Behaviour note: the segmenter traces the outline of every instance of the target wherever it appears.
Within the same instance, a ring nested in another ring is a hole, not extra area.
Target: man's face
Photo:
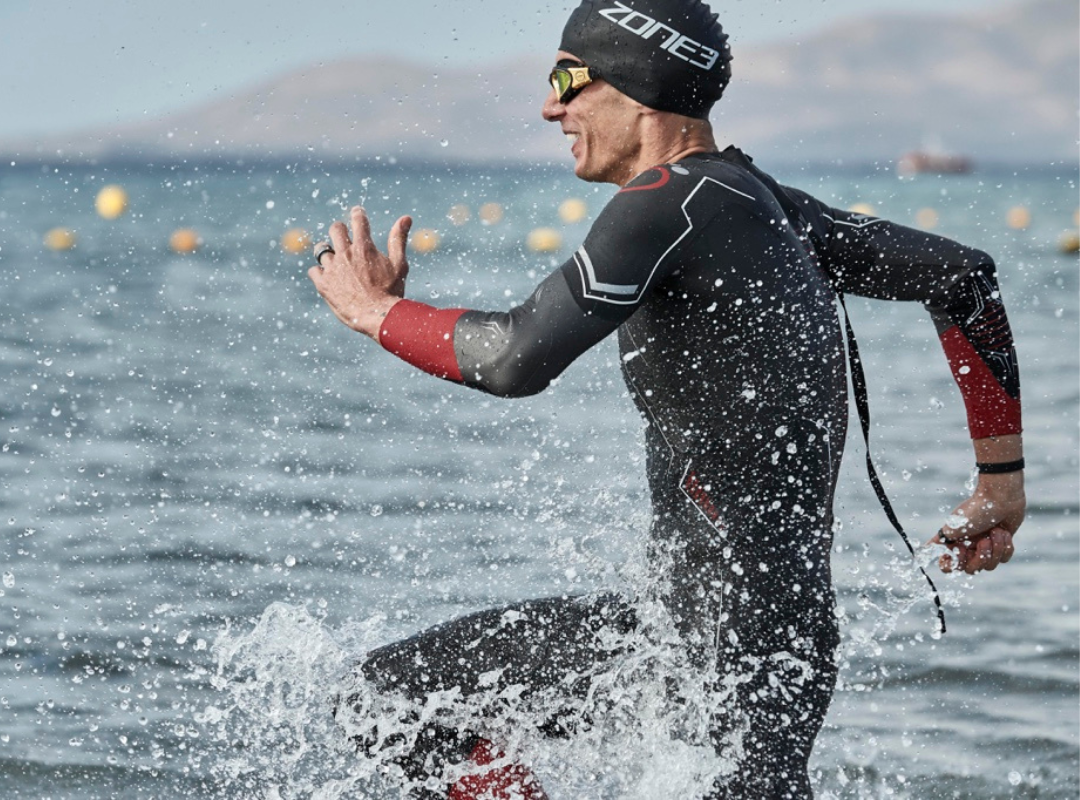
[[[639,170],[637,163],[641,150],[639,125],[642,106],[614,88],[600,77],[589,84],[565,104],[558,102],[554,89],[550,91],[541,111],[545,120],[559,123],[570,144],[570,150],[575,160],[575,175],[586,181],[614,183],[621,186],[633,178]],[[564,61],[582,64],[580,59],[564,51],[556,53],[556,62]]]

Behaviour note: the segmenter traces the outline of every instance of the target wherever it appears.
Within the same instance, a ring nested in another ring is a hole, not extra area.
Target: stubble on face
[[[574,130],[580,137],[574,147],[576,177],[586,181],[612,183],[622,187],[637,174],[637,163],[641,157],[640,107],[609,84],[598,82],[579,95],[567,108],[567,117],[564,129]]]

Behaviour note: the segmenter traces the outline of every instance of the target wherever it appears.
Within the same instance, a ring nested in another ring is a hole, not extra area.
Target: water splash
[[[305,607],[276,603],[267,608],[252,630],[241,634],[226,626],[212,646],[218,668],[210,683],[221,698],[194,717],[214,745],[212,772],[231,798],[319,798],[325,800],[349,796],[366,776],[355,773],[356,761],[332,718],[333,698],[347,661],[346,652],[320,617],[314,616]]]

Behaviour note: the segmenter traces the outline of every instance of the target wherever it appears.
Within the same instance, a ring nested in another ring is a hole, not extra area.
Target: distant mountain
[[[712,115],[718,137],[772,162],[893,160],[907,150],[931,144],[985,161],[1076,161],[1080,83],[1080,14],[1076,0],[1024,0],[987,13],[950,16],[909,14],[870,15],[837,25],[801,42],[742,48],[734,41],[734,81]],[[61,154],[72,159],[118,156],[148,158],[317,155],[330,158],[368,157],[509,162],[567,161],[566,141],[539,117],[551,55],[544,53],[480,67],[435,70],[404,62],[359,58],[296,71],[229,97],[155,120],[31,142],[0,141],[0,154],[46,159]]]

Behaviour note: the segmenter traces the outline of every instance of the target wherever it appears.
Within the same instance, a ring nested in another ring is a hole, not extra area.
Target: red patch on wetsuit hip
[[[548,800],[547,796],[534,774],[525,766],[518,764],[510,764],[461,778],[451,789],[448,796],[449,800],[539,800]],[[476,765],[482,767],[504,757],[488,740],[481,739],[473,749],[469,757]]]
[[[683,491],[700,511],[715,525],[720,525],[720,512],[693,470],[689,470],[684,479],[682,486]]]

